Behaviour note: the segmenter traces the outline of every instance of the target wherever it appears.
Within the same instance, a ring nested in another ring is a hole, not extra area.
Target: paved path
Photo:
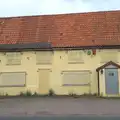
[[[35,116],[48,115],[48,116],[52,115],[56,116],[58,115],[62,116],[67,115],[86,115],[96,115],[103,116],[107,115],[116,116],[116,115],[120,116],[120,99],[113,100],[96,98],[76,98],[78,99],[72,98],[20,98],[22,99],[15,98],[17,99],[0,99],[0,116]]]

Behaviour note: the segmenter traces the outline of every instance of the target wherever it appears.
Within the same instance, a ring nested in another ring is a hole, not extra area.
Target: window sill
[[[61,86],[67,86],[65,87],[69,86],[67,87],[78,86],[90,86],[90,83],[86,84],[64,84]]]
[[[22,64],[7,64],[5,65],[10,66],[20,65]]]
[[[68,62],[68,64],[84,64],[84,62]]]
[[[49,65],[53,63],[51,63],[36,63],[36,65]]]
[[[2,85],[4,86],[0,85],[0,88],[9,87],[26,87],[26,85]]]

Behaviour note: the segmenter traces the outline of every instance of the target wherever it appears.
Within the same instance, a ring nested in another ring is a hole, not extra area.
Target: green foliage
[[[26,94],[26,96],[32,96],[32,95],[31,91],[27,91]]]
[[[87,52],[87,55],[91,55],[91,51],[89,49]]]
[[[34,92],[32,96],[38,96],[40,95],[36,92]]]
[[[20,92],[20,96],[25,96],[25,93],[24,92]]]
[[[50,89],[48,95],[50,96],[54,96],[55,94],[54,90],[52,89]]]
[[[19,96],[27,96],[25,97],[36,96],[34,97],[39,96],[41,96],[36,92],[35,91],[32,95],[32,92],[28,90],[29,91],[24,92],[20,92]]]
[[[73,92],[71,92],[70,91],[69,96],[75,96],[77,95]]]
[[[6,97],[9,96],[7,92],[5,95]]]
[[[27,90],[26,92],[20,92],[20,96],[32,96],[32,95],[31,91]]]

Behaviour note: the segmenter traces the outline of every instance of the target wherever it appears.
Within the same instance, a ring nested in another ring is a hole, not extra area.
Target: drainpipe
[[[97,71],[98,76],[97,74],[98,78],[98,96],[100,96],[100,90],[99,79],[99,71]]]

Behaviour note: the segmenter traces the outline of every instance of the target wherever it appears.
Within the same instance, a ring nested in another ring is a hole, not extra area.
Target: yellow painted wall
[[[101,74],[100,70],[99,73],[99,78],[100,90],[100,95],[102,96],[106,96],[105,89],[105,69],[103,69],[103,74]]]
[[[10,95],[14,95],[18,94],[22,91],[30,90],[33,92],[39,92],[39,69],[50,69],[50,81],[49,88],[52,88],[55,92],[57,94],[67,94],[71,92],[75,92],[77,94],[90,93],[95,94],[93,93],[97,93],[98,89],[97,82],[97,75],[96,68],[104,64],[99,61],[101,61],[101,57],[100,56],[101,53],[98,49],[97,52],[95,56],[86,55],[88,54],[86,52],[82,53],[85,55],[83,57],[84,63],[74,64],[68,64],[68,60],[67,53],[66,51],[54,51],[52,64],[44,65],[46,64],[36,65],[36,56],[35,51],[33,51],[23,52],[22,59],[22,64],[20,65],[12,65],[7,66],[6,63],[6,59],[4,54],[2,53],[0,53],[0,61],[1,59],[0,66],[0,72],[17,72],[26,71],[27,73],[27,86],[25,87],[12,87],[6,88],[8,87],[0,88],[0,93],[7,93]],[[87,87],[83,86],[71,87],[69,86],[62,86],[62,76],[61,72],[66,70],[89,70],[92,72],[91,77],[91,84],[90,88],[88,85]],[[118,54],[118,59],[120,62],[120,53],[117,49],[114,53]],[[104,86],[101,85],[101,93],[103,92],[104,94]],[[104,77],[102,76],[100,76],[103,81],[100,83],[104,84]],[[100,50],[103,51],[104,53],[104,50]]]

